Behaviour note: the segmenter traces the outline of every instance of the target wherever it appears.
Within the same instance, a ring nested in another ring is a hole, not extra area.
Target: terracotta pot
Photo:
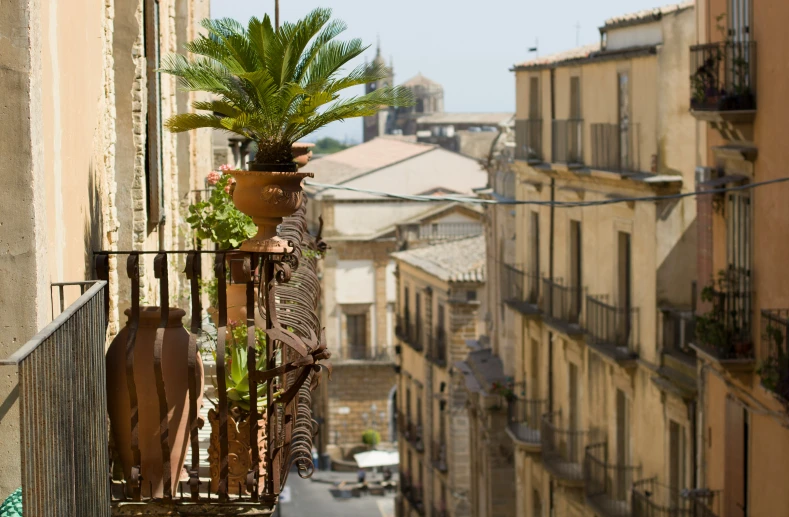
[[[142,497],[163,497],[163,465],[159,435],[159,406],[153,365],[155,337],[160,320],[160,307],[141,307],[140,318],[134,350],[134,378],[138,404],[139,424],[139,447],[141,454]],[[189,334],[183,326],[182,319],[186,314],[182,309],[171,307],[162,350],[162,367],[168,411],[171,493],[177,497],[177,485],[188,449],[189,413],[188,370],[187,358],[189,341]],[[115,445],[122,464],[125,479],[131,480],[131,470],[134,464],[131,446],[131,409],[126,378],[126,350],[129,328],[128,323],[113,341],[106,355],[107,377],[108,411]],[[202,396],[204,388],[204,374],[202,361],[198,352],[196,370],[198,377],[198,413],[202,403]],[[124,312],[128,317],[132,312],[128,309]]]
[[[299,168],[306,166],[312,156],[312,148],[316,145],[313,143],[307,143],[297,142],[292,145],[292,154],[294,159],[293,161],[297,164]]]
[[[246,478],[252,464],[249,435],[249,418],[238,421],[229,412],[228,417],[228,465],[229,469],[228,484],[228,490],[230,494],[249,495],[246,485]],[[210,445],[208,451],[211,479],[211,489],[215,494],[219,487],[220,467],[219,414],[215,409],[210,409],[208,415],[208,419],[211,425]],[[258,422],[258,448],[260,461],[259,466],[259,493],[262,493],[265,486],[265,454],[266,450],[265,427],[265,418],[261,418]]]
[[[232,284],[227,286],[226,295],[227,293],[227,315],[228,323],[234,322],[245,326],[247,317],[246,298],[246,284]],[[257,301],[258,295],[258,290],[256,286],[255,291],[255,319],[256,325],[260,328],[265,328],[265,321],[258,311],[258,305]],[[218,326],[219,320],[219,315],[217,307],[210,307],[208,312],[215,326]]]
[[[285,240],[277,236],[277,227],[285,217],[292,215],[303,203],[302,180],[314,175],[310,173],[258,171],[242,171],[238,170],[229,172],[237,180],[233,194],[233,202],[240,211],[250,216],[258,228],[258,232],[254,237],[242,243],[241,251],[261,253],[290,253],[292,249]],[[265,165],[251,164],[250,167],[266,167]],[[287,168],[287,166],[271,166],[271,168]]]

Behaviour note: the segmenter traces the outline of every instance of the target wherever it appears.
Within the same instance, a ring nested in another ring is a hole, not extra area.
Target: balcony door
[[[726,399],[726,422],[725,433],[724,488],[723,493],[725,509],[724,514],[733,517],[748,517],[748,503],[749,431],[748,416],[745,409],[737,402],[731,399]]]
[[[582,291],[583,287],[582,266],[582,241],[581,222],[573,220],[570,224],[570,283],[568,287],[571,291],[569,322],[578,322],[582,309]]]
[[[686,450],[685,431],[683,427],[672,420],[669,424],[669,475],[670,499],[672,506],[677,506],[680,504],[679,497],[680,492],[686,488],[685,467]]]
[[[581,90],[580,77],[576,76],[570,78],[570,120],[567,127],[568,137],[567,162],[574,162],[578,163],[582,162],[582,158],[581,154],[582,148],[582,131],[583,127],[581,123],[582,116],[581,111]]]
[[[572,462],[579,464],[582,460],[584,442],[579,438],[579,432],[581,427],[580,410],[580,389],[581,385],[579,375],[579,367],[573,363],[569,363],[569,414],[568,423],[570,434],[570,440],[568,446],[568,459]]]
[[[628,470],[624,467],[630,465],[630,445],[629,422],[630,413],[629,402],[624,392],[617,390],[616,395],[616,465],[620,467],[615,470],[616,474],[615,486],[616,490],[615,495],[616,500],[626,500],[629,489],[630,480],[628,478]]]
[[[750,38],[751,8],[751,0],[728,0],[729,4],[728,14],[729,20],[729,39],[737,43],[746,43]]]
[[[616,336],[617,346],[627,346],[630,337],[631,327],[631,319],[630,311],[632,307],[632,263],[631,234],[624,232],[618,232],[618,260],[617,283],[617,308],[614,316],[615,320]]]
[[[531,212],[530,223],[530,261],[528,274],[533,275],[528,279],[529,285],[529,301],[536,304],[538,300],[538,289],[540,269],[540,236],[539,213],[535,211]]]

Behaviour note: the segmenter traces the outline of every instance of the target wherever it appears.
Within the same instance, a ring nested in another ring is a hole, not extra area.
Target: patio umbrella
[[[381,451],[377,450],[372,450],[353,455],[360,469],[399,465],[399,456],[398,452]]]

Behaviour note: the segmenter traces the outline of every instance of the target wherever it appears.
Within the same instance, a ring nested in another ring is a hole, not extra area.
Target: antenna
[[[535,53],[535,58],[538,57],[538,40],[539,39],[535,38],[535,43],[533,47],[528,48],[528,52],[531,53]]]
[[[575,26],[576,32],[576,46],[579,46],[580,44],[580,35],[581,27],[580,22],[577,22]]]

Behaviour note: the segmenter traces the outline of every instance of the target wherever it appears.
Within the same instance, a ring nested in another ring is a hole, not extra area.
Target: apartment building
[[[707,144],[697,121],[690,115],[689,46],[695,42],[695,14],[693,2],[607,19],[600,29],[601,42],[515,65],[517,99],[515,160],[513,164],[515,198],[520,201],[555,202],[551,205],[519,205],[515,211],[514,254],[503,253],[494,267],[507,318],[515,322],[511,337],[499,331],[500,339],[512,339],[513,358],[514,379],[508,390],[507,431],[515,448],[517,515],[549,516],[706,515],[718,500],[694,489],[703,485],[695,470],[697,393],[695,353],[686,339],[693,321],[696,239],[696,198],[642,199],[686,193],[695,190],[696,146]]]
[[[483,235],[410,250],[393,253],[397,272],[397,349],[399,357],[397,387],[397,397],[400,463],[400,493],[398,499],[399,516],[458,517],[470,516],[469,486],[472,482],[469,465],[469,420],[466,409],[465,377],[454,368],[456,363],[465,359],[468,352],[467,341],[475,338],[483,325],[481,315],[484,304],[485,262],[485,241]]]
[[[785,29],[789,5],[779,2],[713,0],[697,3],[697,42],[690,47],[690,112],[702,125],[708,143],[698,148],[705,167],[699,170],[699,189],[718,190],[717,194],[700,199],[698,206],[698,230],[699,318],[694,346],[699,360],[699,483],[720,494],[720,516],[756,517],[786,514],[789,496],[785,489],[789,473],[789,358],[786,341],[789,318],[789,279],[785,272],[783,243],[775,237],[787,231],[786,183],[780,183],[742,190],[719,191],[723,188],[735,188],[788,177],[785,165],[788,155],[783,129],[788,108],[784,97],[789,39]]]

